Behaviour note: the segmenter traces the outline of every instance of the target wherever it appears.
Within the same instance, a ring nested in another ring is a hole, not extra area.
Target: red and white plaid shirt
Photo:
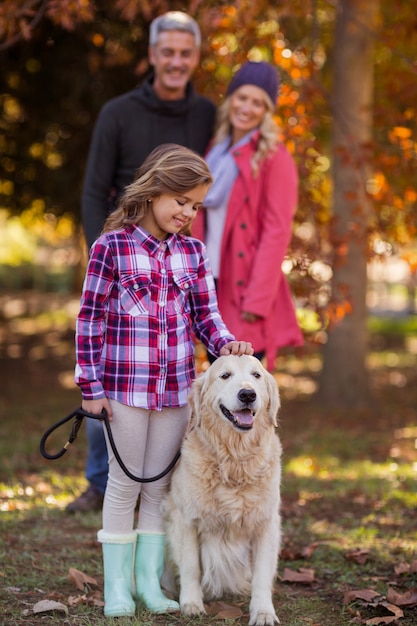
[[[126,405],[159,410],[165,406],[184,406],[187,402],[188,392],[195,375],[194,344],[192,333],[214,354],[218,355],[222,346],[235,338],[227,329],[219,313],[213,277],[207,260],[204,244],[194,238],[173,234],[162,242],[139,227],[131,226],[101,235],[91,248],[76,327],[76,360],[75,381],[80,387],[84,399],[112,398]]]

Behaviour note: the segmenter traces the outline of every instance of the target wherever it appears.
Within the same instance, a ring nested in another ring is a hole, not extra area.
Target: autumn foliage
[[[342,250],[346,243],[332,238],[330,134],[332,121],[332,63],[335,11],[336,4],[325,1],[283,0],[238,0],[234,3],[194,0],[179,5],[173,1],[124,0],[97,2],[90,0],[4,0],[0,7],[0,53],[3,58],[3,88],[0,103],[0,141],[3,156],[0,161],[0,206],[11,212],[20,213],[42,199],[46,211],[60,215],[67,213],[79,216],[79,200],[86,156],[93,124],[99,109],[106,100],[134,86],[147,72],[147,36],[149,23],[156,15],[169,9],[186,8],[198,20],[203,34],[202,63],[195,76],[195,86],[218,103],[235,67],[246,59],[265,59],[276,64],[282,77],[277,112],[283,139],[296,159],[300,176],[300,195],[291,249],[286,267],[295,293],[317,312],[324,308],[328,320],[349,314],[349,302],[328,305],[328,277],[334,248]],[[417,28],[412,6],[403,2],[400,7],[382,1],[379,31],[369,35],[375,38],[375,105],[373,113],[373,139],[367,149],[372,173],[365,187],[374,208],[367,230],[369,256],[383,255],[397,249],[411,249],[416,237],[417,222],[415,177],[417,84],[416,69]]]

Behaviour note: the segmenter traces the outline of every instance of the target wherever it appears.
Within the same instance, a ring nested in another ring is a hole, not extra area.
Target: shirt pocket
[[[150,276],[142,273],[140,274],[125,274],[120,275],[120,303],[121,307],[124,311],[132,316],[137,316],[148,313],[150,308],[150,293],[151,281]]]
[[[173,274],[173,279],[174,293],[173,302],[176,313],[183,315],[189,315],[191,308],[190,295],[193,287],[196,285],[198,278],[197,273],[191,273],[177,272]]]

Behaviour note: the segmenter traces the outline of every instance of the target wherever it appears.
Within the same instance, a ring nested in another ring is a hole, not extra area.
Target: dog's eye
[[[228,379],[231,375],[229,372],[226,372],[224,373],[219,377],[224,380]]]
[[[261,374],[258,372],[253,372],[253,376],[257,379],[261,378]]]

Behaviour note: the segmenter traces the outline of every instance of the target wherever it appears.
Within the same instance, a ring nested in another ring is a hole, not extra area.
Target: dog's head
[[[235,430],[243,432],[252,430],[258,415],[268,416],[270,424],[277,426],[277,415],[280,405],[278,386],[273,376],[264,368],[259,360],[251,356],[235,356],[231,355],[218,358],[203,375],[198,378],[194,382],[190,397],[194,424],[199,425],[202,413],[208,411],[229,422]]]

